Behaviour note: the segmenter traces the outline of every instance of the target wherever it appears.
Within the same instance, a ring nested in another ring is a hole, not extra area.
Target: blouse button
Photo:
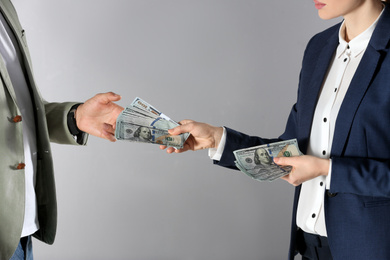
[[[334,197],[338,194],[336,193],[331,193],[328,189],[327,194],[327,196],[330,197]]]

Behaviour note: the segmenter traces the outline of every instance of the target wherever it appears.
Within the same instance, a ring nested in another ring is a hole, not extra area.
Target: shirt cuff
[[[224,126],[223,129],[223,134],[219,143],[219,146],[216,148],[211,148],[208,150],[208,154],[210,158],[210,159],[218,161],[220,161],[223,152],[225,147],[226,141],[226,130]]]
[[[329,190],[330,188],[331,179],[332,167],[332,161],[333,160],[329,159],[330,165],[329,163],[329,168],[328,175],[326,177],[325,181],[326,185],[326,189]]]

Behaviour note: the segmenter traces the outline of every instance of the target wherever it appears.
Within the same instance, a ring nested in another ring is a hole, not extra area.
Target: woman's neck
[[[365,3],[353,12],[348,14],[344,16],[345,24],[345,40],[348,42],[363,32],[369,27],[371,26],[373,22],[377,19],[383,9],[383,4],[379,1],[365,1]]]

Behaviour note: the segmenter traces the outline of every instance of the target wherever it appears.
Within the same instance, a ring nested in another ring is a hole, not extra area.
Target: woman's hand
[[[307,155],[291,157],[282,157],[274,158],[274,162],[279,165],[284,166],[292,166],[292,170],[289,174],[280,178],[285,180],[294,186],[298,186],[304,182],[312,179],[322,175],[327,176],[329,171],[330,163],[329,159],[324,159],[313,156]]]
[[[217,148],[219,144],[221,138],[223,134],[223,127],[217,127],[204,123],[197,122],[192,120],[181,120],[179,126],[169,130],[170,135],[177,135],[185,133],[189,133],[191,134],[186,141],[182,149],[176,149],[172,147],[168,147],[161,145],[160,149],[167,149],[167,153],[181,153],[189,150],[193,150],[193,151],[210,148]]]

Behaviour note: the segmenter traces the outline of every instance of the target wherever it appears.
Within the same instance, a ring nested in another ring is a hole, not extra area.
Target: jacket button
[[[19,163],[16,168],[18,170],[26,169],[25,168],[25,164],[23,163]]]
[[[17,123],[22,121],[22,116],[18,115],[16,116],[11,120],[15,123]]]
[[[329,189],[327,192],[327,196],[330,197],[334,197],[338,194],[337,193],[333,193],[329,192]]]

